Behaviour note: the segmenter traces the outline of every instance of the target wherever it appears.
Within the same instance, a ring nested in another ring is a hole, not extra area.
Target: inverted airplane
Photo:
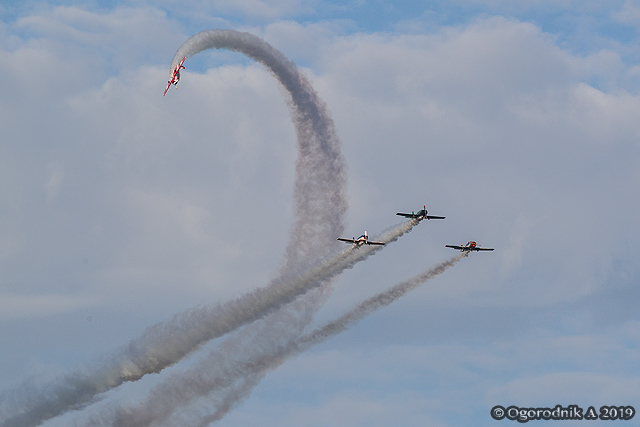
[[[407,218],[416,219],[420,221],[426,218],[427,219],[446,219],[444,218],[446,217],[429,215],[427,214],[426,205],[424,205],[422,210],[421,210],[417,212],[412,212],[411,214],[405,213],[397,213],[396,215],[402,216]]]
[[[184,69],[186,68],[182,65],[186,59],[186,55],[182,60],[175,68],[172,72],[171,77],[165,90],[163,96],[165,96],[168,90],[172,84],[177,88],[177,85],[180,79],[180,69]]]
[[[445,247],[453,248],[462,251],[460,252],[479,251],[492,251],[495,249],[491,248],[487,248],[481,247],[474,241],[470,241],[465,245],[445,245]]]
[[[383,242],[369,241],[368,238],[367,231],[365,231],[363,235],[359,236],[356,240],[355,236],[353,239],[343,238],[337,238],[337,240],[346,242],[351,243],[358,248],[359,248],[363,245],[383,245],[387,244]]]

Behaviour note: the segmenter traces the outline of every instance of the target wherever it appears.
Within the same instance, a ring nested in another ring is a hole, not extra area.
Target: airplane
[[[492,251],[495,249],[491,248],[484,248],[479,245],[474,241],[470,241],[465,245],[445,245],[445,247],[453,248],[462,251],[460,252],[479,251]]]
[[[177,85],[180,79],[180,69],[186,69],[183,65],[184,61],[186,60],[186,56],[185,56],[172,72],[171,78],[168,82],[168,84],[164,92],[163,96],[165,96],[167,92],[171,85],[172,83],[177,89]]]
[[[445,217],[439,216],[435,216],[427,215],[426,205],[424,205],[422,210],[421,210],[416,213],[412,211],[412,213],[411,214],[405,213],[397,213],[396,215],[402,216],[407,218],[416,219],[420,221],[426,218],[427,219],[445,219]]]
[[[368,238],[367,231],[365,231],[363,235],[359,236],[356,240],[355,236],[353,239],[341,238],[337,238],[337,240],[346,242],[351,243],[358,248],[365,244],[370,245],[385,245],[386,243],[381,242],[369,241]]]

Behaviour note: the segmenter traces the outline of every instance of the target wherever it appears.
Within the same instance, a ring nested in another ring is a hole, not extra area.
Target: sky
[[[347,236],[375,235],[403,220],[394,213],[417,211],[425,204],[430,214],[446,216],[445,221],[425,221],[394,243],[341,274],[310,328],[340,316],[355,304],[456,254],[444,246],[473,240],[496,251],[473,254],[403,298],[369,316],[346,331],[286,361],[258,384],[217,426],[423,426],[496,425],[489,412],[494,405],[528,407],[630,405],[640,408],[640,269],[635,251],[640,235],[640,119],[640,1],[457,0],[424,2],[289,0],[0,2],[0,287],[0,391],[19,389],[26,380],[44,381],[106,357],[151,326],[193,307],[232,300],[268,283],[280,266],[292,226],[296,139],[283,89],[265,68],[236,52],[206,51],[186,60],[179,86],[162,97],[174,53],[190,35],[213,28],[247,31],[266,40],[302,68],[333,117],[348,171]],[[83,422],[102,406],[146,397],[165,372],[108,392],[99,403],[43,423],[51,427]],[[168,370],[188,369],[191,359]]]

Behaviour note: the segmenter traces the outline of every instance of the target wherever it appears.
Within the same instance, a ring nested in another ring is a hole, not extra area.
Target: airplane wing
[[[163,96],[165,96],[171,85],[171,81],[169,81],[165,90]]]
[[[481,247],[477,247],[475,248],[474,249],[474,250],[479,251],[492,251],[495,249],[491,248],[485,248]]]
[[[438,216],[434,216],[428,215],[425,217],[428,219],[445,219],[445,217]]]
[[[346,242],[351,243],[355,243],[358,241],[354,239],[341,238],[337,238],[337,240]]]
[[[453,248],[459,250],[463,250],[464,248],[463,246],[453,245],[445,245],[445,247]]]
[[[366,244],[371,245],[385,245],[387,244],[383,242],[367,241]]]
[[[415,214],[401,213],[396,213],[396,215],[401,216],[408,218],[415,218],[416,216]]]

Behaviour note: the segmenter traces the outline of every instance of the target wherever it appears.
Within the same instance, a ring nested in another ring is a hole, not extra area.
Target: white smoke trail
[[[323,303],[330,292],[330,287],[312,289],[303,299],[298,299],[282,309],[234,333],[217,346],[214,353],[206,355],[206,362],[198,361],[190,363],[193,367],[183,374],[177,375],[173,372],[169,372],[164,376],[163,385],[155,387],[143,402],[135,406],[127,405],[106,408],[82,415],[75,423],[75,427],[98,427],[102,426],[125,427],[141,427],[160,424],[169,425],[193,425],[188,422],[176,422],[172,416],[179,407],[198,397],[198,390],[210,385],[205,381],[213,372],[228,373],[236,370],[234,363],[239,360],[246,361],[265,351],[264,346],[280,346],[300,335],[315,313],[314,308]],[[213,386],[217,388],[225,388],[229,385],[222,374]],[[237,370],[233,375],[238,376]]]
[[[185,57],[189,57],[208,49],[225,49],[240,52],[266,66],[269,71],[273,73],[291,96],[292,117],[297,132],[300,154],[297,160],[296,169],[301,178],[295,183],[294,196],[298,211],[308,213],[297,217],[294,231],[295,239],[291,239],[286,252],[287,262],[295,271],[301,271],[307,267],[313,259],[324,258],[330,255],[333,239],[342,233],[342,219],[347,209],[346,199],[344,194],[345,184],[344,162],[334,124],[330,118],[324,103],[318,96],[306,78],[284,54],[253,34],[231,30],[206,30],[191,37],[175,52],[171,65],[171,71]],[[318,206],[328,202],[328,206]],[[316,239],[323,243],[319,246]]]
[[[316,269],[303,276],[296,274],[309,269],[315,259],[328,257],[335,244],[333,239],[343,231],[342,219],[347,208],[345,193],[346,179],[339,141],[332,121],[323,102],[319,98],[308,81],[283,54],[255,36],[230,30],[214,30],[193,36],[179,50],[179,55],[189,56],[212,47],[236,50],[266,65],[292,97],[288,102],[297,134],[298,152],[294,190],[295,222],[280,273],[269,285],[222,305],[198,307],[176,315],[169,321],[161,323],[147,329],[142,336],[132,341],[100,366],[71,372],[53,383],[42,385],[26,382],[19,389],[0,393],[0,427],[20,427],[33,426],[67,411],[80,408],[92,402],[98,395],[116,387],[126,381],[134,381],[149,373],[158,372],[182,359],[204,343],[263,317],[286,304],[336,274],[338,269],[329,275],[320,274]]]
[[[192,400],[207,395],[212,387],[224,390],[233,386],[233,381],[244,382],[242,366],[255,360],[268,359],[272,353],[299,337],[304,328],[308,324],[316,310],[330,291],[329,282],[326,277],[333,276],[363,260],[380,250],[381,246],[364,246],[359,249],[351,246],[336,256],[320,264],[304,274],[301,280],[322,281],[323,285],[306,294],[292,303],[231,337],[217,350],[189,370],[176,375],[172,375],[155,388],[145,401],[135,407],[125,406],[109,408],[78,423],[78,426],[95,426],[142,427],[166,422],[178,408]],[[388,229],[375,239],[389,244],[411,230],[419,221],[412,220],[397,225]],[[176,425],[173,421],[166,425]]]
[[[334,320],[306,335],[275,351],[269,356],[245,365],[246,371],[238,381],[226,390],[219,390],[211,389],[210,397],[219,402],[212,414],[200,418],[197,423],[191,421],[189,425],[206,426],[221,419],[239,403],[248,397],[253,389],[267,373],[274,370],[288,359],[305,351],[311,347],[324,341],[346,330],[378,309],[385,307],[432,278],[442,273],[468,255],[468,252],[464,252],[384,291],[364,301],[351,310]],[[195,413],[191,408],[191,414]]]
[[[344,331],[373,312],[390,304],[397,299],[453,266],[469,253],[462,253],[441,263],[366,300],[336,319],[306,335],[286,339],[270,336],[265,340],[261,340],[258,344],[267,344],[267,348],[262,347],[254,342],[246,348],[227,348],[211,352],[208,357],[185,372],[174,373],[156,388],[146,401],[137,407],[118,408],[116,416],[109,414],[106,425],[129,427],[157,425],[192,425],[205,426],[221,419],[240,402],[249,396],[253,389],[267,373],[277,368],[288,359]],[[97,426],[104,422],[106,418],[93,417],[86,425]],[[214,408],[213,413],[203,416],[210,408]],[[193,407],[203,407],[197,411]]]
[[[418,275],[397,284],[387,290],[380,293],[368,299],[360,304],[355,308],[329,323],[297,341],[296,346],[296,352],[303,351],[310,347],[323,341],[345,330],[371,313],[383,307],[387,306],[397,299],[416,288],[430,279],[442,273],[454,265],[464,257],[468,256],[468,252],[464,252],[431,268]]]

